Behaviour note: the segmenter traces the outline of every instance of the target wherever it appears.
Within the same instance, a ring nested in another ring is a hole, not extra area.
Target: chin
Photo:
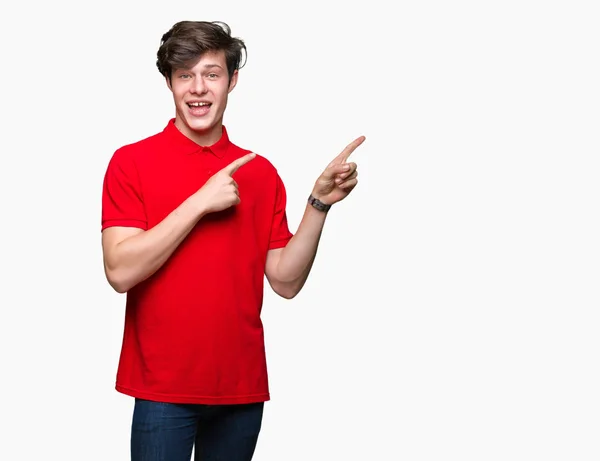
[[[203,119],[201,120],[194,118],[187,117],[185,121],[188,126],[192,131],[200,133],[210,131],[215,125],[215,121],[212,117],[209,119]]]

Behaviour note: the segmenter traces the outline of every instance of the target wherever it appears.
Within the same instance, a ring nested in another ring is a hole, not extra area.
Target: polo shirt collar
[[[167,142],[177,151],[187,155],[202,152],[206,152],[211,153],[217,157],[222,158],[226,155],[231,144],[228,135],[227,131],[225,126],[222,126],[222,135],[217,142],[209,146],[201,146],[183,134],[175,125],[175,118],[168,121],[168,123],[163,132],[167,139]]]

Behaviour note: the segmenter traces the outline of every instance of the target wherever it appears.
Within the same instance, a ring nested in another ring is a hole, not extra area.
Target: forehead
[[[188,66],[181,70],[198,71],[204,70],[207,68],[217,68],[217,66],[225,70],[227,69],[225,53],[222,49],[218,51],[208,51],[202,54],[198,60],[194,62],[190,62]]]

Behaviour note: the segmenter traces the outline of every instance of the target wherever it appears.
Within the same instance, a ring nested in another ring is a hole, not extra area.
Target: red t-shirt
[[[116,391],[138,398],[175,403],[228,404],[269,401],[269,393],[263,331],[260,315],[262,306],[266,257],[269,250],[284,247],[292,236],[287,224],[285,187],[273,165],[261,155],[255,158],[232,175],[238,185],[241,203],[226,210],[204,216],[169,259],[154,275],[134,287],[127,293],[124,334],[116,381]],[[181,133],[171,119],[163,131],[143,140],[117,149],[110,161],[104,179],[102,202],[102,230],[112,226],[136,227],[147,230],[156,225],[206,182],[209,177],[236,159],[250,152],[231,143],[225,128],[219,141],[211,146],[199,146]]]

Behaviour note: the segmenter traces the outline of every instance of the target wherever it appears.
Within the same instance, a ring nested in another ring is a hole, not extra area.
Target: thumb
[[[241,167],[256,157],[256,153],[250,153],[246,155],[235,160],[221,170],[223,172],[231,176]]]

